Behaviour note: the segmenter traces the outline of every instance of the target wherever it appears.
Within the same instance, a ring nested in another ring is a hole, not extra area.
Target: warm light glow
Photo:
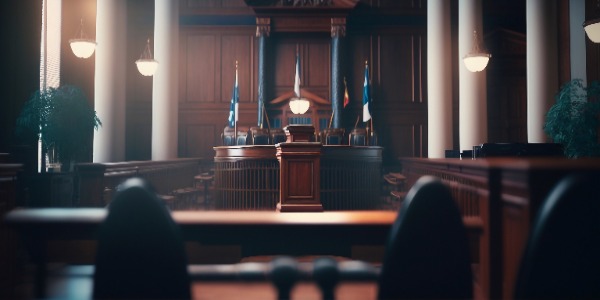
[[[583,23],[584,28],[587,35],[590,40],[595,43],[600,43],[600,19],[595,19],[593,20],[587,21]]]
[[[94,53],[96,45],[96,42],[92,40],[88,39],[70,39],[69,42],[72,50],[75,55],[76,56],[80,58],[88,58]]]
[[[289,104],[291,111],[295,114],[302,114],[306,113],[309,108],[310,104],[310,103],[307,99],[303,98],[294,98],[290,99]]]
[[[464,62],[467,69],[472,72],[479,72],[483,70],[484,70],[488,63],[491,55],[487,53],[479,53],[475,54],[470,54],[464,57]]]
[[[86,35],[84,31],[83,19],[81,19],[80,28],[76,34],[75,38],[69,40],[70,45],[73,52],[77,57],[82,58],[89,58],[93,54],[95,50],[96,44],[95,40],[89,39]]]
[[[158,61],[157,61],[153,59],[137,59],[136,63],[138,70],[142,75],[147,76],[153,76],[155,73],[158,67]]]
[[[473,31],[473,46],[471,50],[468,54],[464,56],[463,60],[467,69],[472,72],[479,72],[485,69],[488,63],[491,56],[485,49],[484,47],[480,46],[479,35],[478,37],[477,31]]]
[[[150,48],[150,39],[148,39],[147,44],[139,59],[136,62],[137,67],[139,72],[144,76],[153,76],[158,68],[158,60],[153,59],[152,52]]]

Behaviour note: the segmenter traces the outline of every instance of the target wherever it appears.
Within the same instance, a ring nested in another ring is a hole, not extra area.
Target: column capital
[[[346,33],[346,19],[347,18],[344,17],[340,18],[331,18],[331,36],[332,38],[337,37],[345,37]]]
[[[256,37],[261,37],[266,36],[264,37],[269,37],[270,33],[270,18],[258,18],[257,16],[256,21],[257,26],[256,31]]]

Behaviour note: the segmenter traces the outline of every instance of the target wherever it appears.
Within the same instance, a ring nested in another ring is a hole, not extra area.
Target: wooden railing
[[[18,243],[16,232],[7,228],[6,224],[0,222],[0,299],[7,299],[16,298],[14,287],[18,277],[17,263]],[[0,164],[0,218],[16,207],[17,189],[17,175],[22,169],[22,165],[18,164]]]
[[[240,245],[243,257],[274,255],[304,256],[309,255],[330,255],[351,258],[353,246],[383,247],[387,240],[391,226],[395,220],[397,213],[390,211],[367,211],[304,213],[249,212],[231,211],[172,211],[171,215],[180,228],[184,240],[197,242],[203,245]],[[36,295],[43,299],[46,288],[46,266],[51,258],[47,252],[49,244],[54,241],[95,241],[99,227],[107,216],[107,208],[40,208],[38,209],[15,209],[8,213],[3,221],[17,231],[27,246],[29,256],[36,266]],[[75,242],[66,244],[74,247]],[[60,249],[65,253],[70,249]],[[335,236],[335,244],[331,241]]]
[[[417,179],[425,174],[440,177],[450,188],[460,208],[471,235],[472,252],[473,260],[477,267],[475,271],[476,289],[476,297],[486,299],[504,299],[512,297],[514,284],[522,252],[528,236],[530,225],[551,188],[562,178],[573,173],[578,173],[593,177],[600,183],[600,159],[583,159],[573,160],[558,158],[515,158],[459,159],[435,159],[401,158],[402,172],[407,178],[407,186],[412,186]]]
[[[210,162],[200,158],[183,158],[181,159],[159,161],[134,161],[110,163],[80,163],[75,166],[75,178],[76,182],[75,189],[76,198],[75,205],[81,207],[102,207],[109,203],[117,186],[126,179],[137,176],[144,178],[150,181],[159,195],[174,195],[176,190],[184,188],[190,188],[194,186],[194,176],[206,171]]]

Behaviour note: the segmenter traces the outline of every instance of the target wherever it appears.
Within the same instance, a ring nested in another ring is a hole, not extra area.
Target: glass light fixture
[[[136,64],[139,72],[144,76],[153,76],[157,69],[159,64],[157,60],[153,59],[152,53],[150,47],[150,39],[148,39],[147,44],[145,48],[140,57],[140,59],[136,60]]]
[[[97,43],[92,39],[87,38],[84,31],[83,24],[83,18],[81,21],[80,28],[75,38],[69,40],[70,46],[75,56],[82,58],[88,58],[94,53]]]
[[[290,110],[291,108],[292,113],[297,114],[303,114],[307,112],[311,103],[308,100],[304,98],[300,98],[296,97],[297,98],[291,98],[289,102]]]
[[[586,20],[583,24],[584,29],[588,37],[592,42],[596,43],[600,43],[600,18],[599,18],[591,20],[587,21]]]
[[[467,69],[472,72],[479,72],[485,69],[492,55],[480,47],[480,43],[477,31],[474,31],[473,36],[473,46],[471,50],[463,59],[464,62]]]
[[[595,16],[593,19],[585,21],[583,24],[584,29],[586,33],[586,34],[591,41],[595,43],[600,43],[600,16],[600,4],[600,0],[598,0],[597,3],[595,11],[593,14]]]

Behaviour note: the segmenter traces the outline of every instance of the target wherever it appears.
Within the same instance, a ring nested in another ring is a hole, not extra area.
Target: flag
[[[363,122],[368,122],[371,118],[371,116],[369,108],[369,101],[370,103],[369,94],[370,94],[369,89],[369,78],[368,65],[365,64],[365,70],[363,90]]]
[[[344,94],[343,107],[345,108],[349,103],[349,97],[346,81],[345,77],[344,79],[344,83],[345,89]]]
[[[298,54],[296,54],[296,63],[295,72],[294,91],[295,95],[298,99],[300,96],[300,60]]]
[[[228,119],[230,128],[231,127],[235,127],[235,124],[238,120],[238,110],[239,100],[238,81],[238,77],[237,60],[236,62],[235,80],[232,94],[230,108],[229,117]]]

